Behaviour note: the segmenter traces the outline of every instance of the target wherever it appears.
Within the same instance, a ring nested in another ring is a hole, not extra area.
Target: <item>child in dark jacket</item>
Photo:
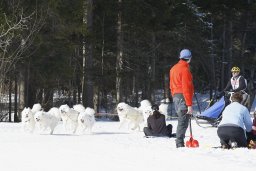
[[[172,127],[174,127],[170,124],[166,126],[166,122],[165,115],[161,114],[159,111],[159,107],[156,105],[154,105],[152,106],[153,114],[148,117],[147,122],[148,127],[144,127],[144,130],[145,136],[157,136],[161,137],[162,136],[172,137],[175,135],[173,134],[172,133]]]

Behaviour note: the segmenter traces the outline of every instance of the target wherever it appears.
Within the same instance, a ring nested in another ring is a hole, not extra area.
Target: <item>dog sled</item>
[[[233,92],[224,92],[224,95],[219,97],[215,94],[213,98],[213,99],[210,100],[209,104],[204,111],[199,113],[195,118],[196,118],[196,123],[201,127],[217,127],[220,122],[222,118],[222,113],[225,107],[229,104],[230,104],[230,97],[232,96]]]
[[[231,101],[230,97],[232,96],[233,92],[224,92],[224,94],[221,98],[217,98],[216,94],[213,99],[210,102],[207,108],[202,112],[199,113],[201,114],[196,115],[196,122],[199,126],[204,127],[217,127],[222,118],[222,113],[224,109]],[[246,92],[242,91],[240,92],[243,93],[243,99],[242,104],[246,107],[249,102],[249,96]]]
[[[220,99],[215,102],[215,103],[212,101],[210,101],[210,103],[209,107],[205,110],[199,114],[194,118],[196,118],[196,122],[199,126],[204,127],[216,127],[219,123],[221,120],[222,116],[222,112],[224,109],[226,105],[225,97],[223,95]],[[212,103],[214,103],[215,104],[210,105]]]

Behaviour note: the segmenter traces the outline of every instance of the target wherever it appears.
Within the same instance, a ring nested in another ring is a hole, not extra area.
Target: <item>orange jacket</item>
[[[189,68],[189,64],[186,61],[180,60],[177,64],[172,67],[170,71],[170,88],[172,95],[179,93],[183,94],[187,106],[192,106],[192,100],[194,92],[193,80],[192,75]]]

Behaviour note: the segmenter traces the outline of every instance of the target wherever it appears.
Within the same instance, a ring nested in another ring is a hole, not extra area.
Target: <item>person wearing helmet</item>
[[[231,79],[230,80],[227,84],[226,88],[223,90],[225,91],[238,92],[242,90],[246,91],[247,85],[246,81],[244,77],[240,75],[240,68],[236,66],[231,69],[232,75]]]
[[[242,103],[243,105],[248,104],[249,96],[246,92],[247,86],[247,80],[241,75],[240,74],[240,68],[236,66],[233,66],[231,70],[232,76],[224,90],[225,93],[225,91],[232,92],[240,92],[240,90],[243,95],[243,99]]]
[[[159,108],[158,105],[154,104],[156,105],[152,105],[151,109],[153,110],[153,114],[148,117],[147,122],[147,127],[143,127],[145,128],[143,130],[146,137],[152,136],[161,137],[165,136],[170,137],[174,137],[175,135],[176,134],[172,134],[172,127],[174,127],[170,124],[169,123],[166,127],[166,122],[165,115],[164,115],[159,112]]]
[[[173,66],[170,70],[170,89],[175,107],[176,112],[178,116],[178,122],[176,134],[176,146],[177,148],[184,147],[184,140],[186,131],[188,127],[189,121],[190,116],[191,116],[193,111],[192,106],[192,101],[194,92],[194,88],[192,75],[190,71],[189,64],[191,60],[192,56],[191,52],[187,49],[183,49],[180,53],[179,59],[180,58],[179,62]]]

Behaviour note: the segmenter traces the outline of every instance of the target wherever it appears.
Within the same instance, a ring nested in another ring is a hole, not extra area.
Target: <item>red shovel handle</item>
[[[199,147],[199,142],[197,140],[193,139],[192,131],[191,118],[190,116],[189,120],[190,134],[190,138],[186,143],[186,147]]]
[[[189,116],[189,121],[190,133],[190,140],[192,138],[193,140],[192,129],[191,120],[191,116]]]

